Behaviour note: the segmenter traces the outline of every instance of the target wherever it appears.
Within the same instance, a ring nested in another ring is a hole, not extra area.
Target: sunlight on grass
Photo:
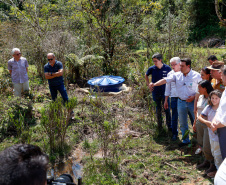
[[[4,69],[2,68],[4,67],[0,67],[0,75],[1,77]]]

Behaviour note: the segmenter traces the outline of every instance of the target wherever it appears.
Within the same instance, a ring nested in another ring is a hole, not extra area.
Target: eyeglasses
[[[20,53],[16,54],[13,54],[18,56],[22,54]]]
[[[52,58],[50,59],[47,60],[50,61],[55,60]]]
[[[176,66],[178,64],[169,64],[172,66]]]

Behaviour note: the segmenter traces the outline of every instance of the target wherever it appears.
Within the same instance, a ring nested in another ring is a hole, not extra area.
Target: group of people
[[[213,55],[208,58],[210,66],[202,68],[200,73],[191,69],[191,59],[187,58],[181,59],[178,57],[174,57],[169,61],[172,68],[162,62],[162,55],[157,53],[152,56],[154,65],[149,68],[145,75],[146,84],[151,92],[156,106],[156,112],[158,128],[161,132],[163,126],[162,107],[164,108],[166,119],[166,124],[169,132],[172,132],[172,141],[178,140],[178,117],[181,133],[182,131],[182,141],[179,145],[179,148],[190,144],[189,134],[185,136],[189,129],[188,116],[193,127],[193,131],[197,133],[197,140],[198,146],[197,153],[202,151],[204,155],[204,162],[196,167],[199,168],[208,168],[205,173],[210,177],[215,177],[215,184],[221,184],[226,183],[226,147],[225,143],[226,137],[226,114],[223,112],[226,111],[226,94],[225,90],[226,82],[226,66]],[[29,90],[28,69],[28,63],[26,58],[22,57],[19,48],[13,48],[12,53],[13,58],[8,61],[8,69],[11,76],[14,87],[15,95],[20,97],[22,91]],[[59,91],[64,101],[68,101],[68,96],[64,85],[63,74],[63,66],[61,62],[56,60],[54,53],[48,53],[47,58],[48,62],[44,67],[45,78],[48,79],[50,92],[53,100],[57,99],[57,91]],[[6,158],[14,157],[15,162],[22,159],[31,160],[25,152],[30,152],[37,160],[44,159],[40,167],[44,169],[43,174],[46,173],[48,159],[39,149],[31,145],[16,145],[0,153],[0,159],[2,164],[13,162]],[[0,170],[0,174],[8,171],[1,171],[4,167],[4,164]],[[150,83],[149,79],[149,75],[153,75]],[[6,179],[13,178],[9,176],[5,176]]]
[[[8,62],[8,69],[12,79],[14,90],[14,95],[20,97],[22,92],[29,91],[28,67],[28,63],[27,59],[23,57],[19,48],[13,48],[11,53],[13,57]],[[64,85],[63,72],[63,66],[61,62],[56,60],[55,56],[53,53],[49,53],[48,52],[47,57],[48,62],[44,67],[45,78],[48,79],[49,87],[52,99],[54,101],[57,97],[57,92],[59,91],[64,101],[64,102],[68,101],[68,97],[66,89]]]
[[[185,135],[189,131],[188,118],[189,117],[194,131],[197,135],[198,148],[196,152],[197,153],[203,152],[205,159],[203,163],[197,166],[198,169],[205,168],[209,168],[204,172],[210,177],[215,177],[215,183],[218,184],[226,183],[226,160],[224,160],[226,156],[226,147],[225,143],[226,139],[226,114],[223,112],[226,111],[226,96],[225,92],[226,80],[226,66],[223,61],[218,61],[217,57],[214,55],[209,56],[208,59],[210,66],[202,68],[200,73],[199,73],[191,69],[191,60],[188,58],[181,59],[178,57],[174,57],[170,60],[170,64],[173,70],[167,65],[162,62],[162,54],[157,53],[152,56],[154,65],[149,68],[146,73],[145,76],[146,83],[152,93],[156,106],[156,113],[158,125],[158,129],[162,130],[162,118],[161,111],[163,106],[166,116],[166,124],[168,128],[168,131],[172,132],[172,141],[176,141],[178,138],[178,131],[177,127],[179,118],[180,129],[182,133],[182,141],[179,145],[179,148],[190,144],[189,135]],[[149,81],[149,75],[152,75],[152,82]],[[172,110],[170,114],[170,106]]]

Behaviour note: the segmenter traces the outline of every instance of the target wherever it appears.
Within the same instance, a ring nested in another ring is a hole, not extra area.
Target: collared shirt
[[[225,114],[226,108],[226,90],[224,90],[222,95],[220,101],[217,111],[216,117],[216,121],[217,121],[226,126],[226,112]]]
[[[167,65],[163,63],[163,65],[161,69],[160,69],[156,66],[155,65],[150,67],[147,71],[146,74],[147,76],[152,75],[152,82],[154,83],[164,78],[165,77],[167,77],[167,75],[171,70],[171,68]],[[165,91],[165,84],[160,86],[154,87],[154,90],[152,92],[153,95],[164,95]]]
[[[14,83],[23,83],[28,81],[28,76],[26,68],[28,68],[28,66],[29,66],[27,61],[26,58],[23,57],[22,56],[18,62],[13,58],[8,61],[8,70],[11,70],[12,72],[11,76],[13,84]]]
[[[175,97],[179,97],[178,96],[176,88],[176,83],[174,82],[169,82],[171,83],[166,83],[165,94],[165,96]],[[176,73],[179,73],[177,72],[176,72],[173,70],[171,71],[167,74],[167,77]]]
[[[222,92],[225,90],[225,86],[223,84],[222,80],[220,80],[212,79],[211,82],[211,84],[214,90],[218,89],[219,90]],[[218,84],[217,82],[218,80]]]
[[[54,66],[51,66],[48,61],[47,65],[46,63],[44,67],[44,72],[47,73],[55,73],[59,71],[61,69],[63,69],[63,66],[61,62],[56,60],[55,59],[55,63]],[[63,76],[59,76],[61,77],[57,77],[50,79],[48,79],[48,81],[49,85],[54,86],[56,86],[64,84],[64,81]]]
[[[170,77],[163,78],[165,79],[167,83],[176,82],[176,91],[177,89],[178,97],[182,100],[186,100],[190,97],[188,96],[194,96],[196,92],[196,87],[197,89],[198,84],[202,79],[200,74],[198,72],[194,71],[191,69],[189,73],[185,76],[182,72],[179,72],[169,76]]]

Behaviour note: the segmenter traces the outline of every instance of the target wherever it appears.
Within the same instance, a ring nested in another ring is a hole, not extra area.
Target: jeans
[[[188,126],[188,122],[187,117],[189,113],[190,115],[189,114],[190,120],[192,117],[191,124],[193,125],[192,119],[193,121],[195,117],[194,116],[194,101],[190,102],[187,102],[183,100],[180,100],[178,97],[178,113],[180,125],[180,128],[182,133],[182,137],[183,137],[186,131],[189,130]],[[189,134],[183,141],[183,143],[190,143],[189,136]]]
[[[171,124],[172,126],[172,134],[178,136],[178,128],[177,130],[178,122],[178,114],[177,105],[178,97],[171,97],[170,100],[171,100],[170,104],[171,102],[172,116]]]
[[[156,111],[158,126],[158,128],[162,128],[162,108],[164,104],[165,98],[165,96],[163,95],[158,95],[160,96],[153,95],[153,100],[155,101],[156,105]],[[166,116],[166,124],[168,127],[168,129],[171,129],[171,119],[170,110],[169,108],[165,110],[166,109],[164,109]],[[169,98],[168,100],[168,105],[169,103]]]
[[[68,97],[67,92],[65,88],[64,84],[60,84],[62,85],[54,86],[49,85],[50,91],[52,98],[53,102],[57,97],[57,91],[59,91],[64,101],[64,102],[68,101]]]

